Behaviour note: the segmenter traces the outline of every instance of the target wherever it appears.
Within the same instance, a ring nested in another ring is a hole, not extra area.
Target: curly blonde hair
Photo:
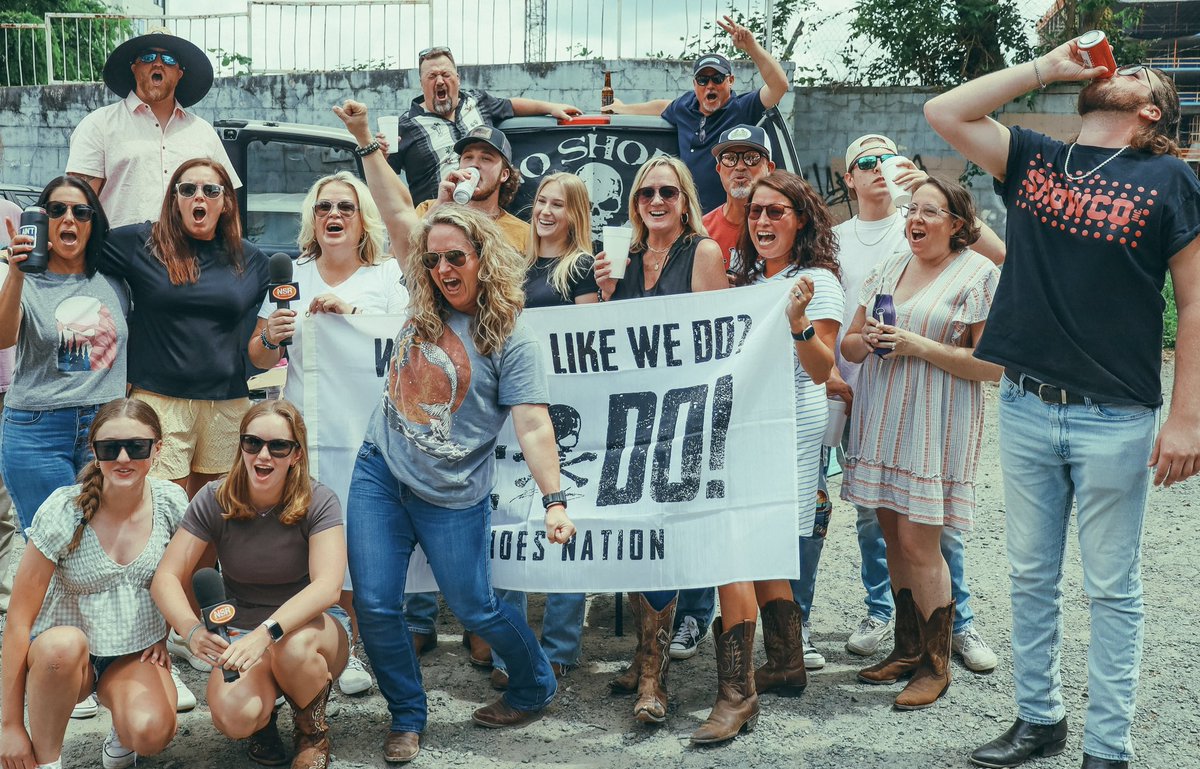
[[[452,307],[434,283],[430,270],[421,263],[421,255],[428,251],[429,232],[437,225],[450,225],[460,230],[475,250],[479,260],[477,310],[470,322],[470,333],[477,351],[483,355],[496,354],[503,348],[514,328],[525,302],[524,285],[526,258],[509,243],[495,223],[486,216],[468,207],[454,204],[444,204],[433,209],[413,233],[406,256],[405,272],[410,298],[410,320],[421,338],[434,341],[441,337]]]
[[[703,214],[700,208],[698,192],[691,173],[687,166],[678,158],[667,156],[661,156],[650,159],[640,167],[631,186],[631,190],[628,202],[628,210],[633,234],[631,250],[636,251],[644,250],[648,233],[645,223],[641,217],[637,204],[640,190],[648,173],[655,168],[665,166],[671,169],[678,179],[680,191],[684,198],[684,210],[681,216],[684,233],[694,236],[709,237],[702,221]]]
[[[348,185],[354,192],[363,229],[357,248],[359,261],[367,265],[377,265],[389,257],[384,247],[385,227],[378,208],[365,184],[348,171],[340,171],[317,180],[310,188],[301,206],[301,225],[297,240],[301,261],[315,260],[321,256],[321,249],[316,237],[316,217],[313,209],[324,187],[334,181]]]

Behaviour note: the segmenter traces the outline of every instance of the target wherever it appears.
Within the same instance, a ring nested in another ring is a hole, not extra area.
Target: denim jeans
[[[17,512],[22,531],[30,526],[37,510],[53,491],[76,482],[76,475],[94,458],[88,442],[88,433],[98,406],[90,406],[34,411],[13,408],[6,405],[3,411],[3,427],[0,433],[0,468]]]
[[[679,598],[676,608],[673,631],[677,631],[682,624],[685,617],[690,616],[696,620],[702,634],[706,631],[712,623],[715,613],[717,592],[715,586],[706,588],[686,589],[679,591]]]
[[[1143,631],[1143,607],[1140,571],[1141,538],[1150,471],[1146,466],[1157,430],[1157,412],[1149,407],[1100,404],[1049,405],[1005,378],[1001,380],[999,415],[1001,459],[1004,476],[1012,604],[1014,676],[1019,717],[1035,724],[1052,724],[1066,715],[1061,691],[1060,660],[1063,625],[1061,586],[1066,538],[1074,496],[1085,592],[1090,600],[1090,642],[1088,648],[1088,703],[1083,748],[1086,753],[1109,760],[1132,761],[1131,725],[1135,710]]]
[[[855,506],[857,511],[857,528],[858,542],[862,559],[861,579],[866,592],[865,601],[869,616],[885,621],[892,617],[894,610],[890,579],[886,559],[886,547],[875,509]],[[942,554],[948,565],[951,583],[952,595],[956,602],[953,632],[957,634],[963,632],[973,624],[974,615],[969,603],[971,595],[965,577],[964,545],[961,532],[949,527],[943,527],[940,541]]]
[[[547,593],[546,597],[542,628],[541,645],[550,661],[561,665],[573,667],[578,665],[581,657],[583,627],[586,607],[586,593]],[[521,591],[496,589],[496,597],[516,609],[523,618],[527,618],[527,593]],[[494,666],[507,671],[505,661],[493,650]]]
[[[404,583],[414,546],[421,544],[447,603],[466,629],[483,637],[508,663],[511,684],[503,697],[512,708],[531,712],[543,708],[554,698],[556,682],[548,660],[532,631],[513,608],[494,599],[488,555],[490,536],[490,500],[486,498],[466,509],[444,508],[422,500],[392,475],[377,446],[366,441],[359,451],[351,479],[347,505],[347,540],[355,607],[361,638],[390,711],[392,731],[423,732],[428,716],[419,663],[414,653],[403,612]]]
[[[439,611],[437,592],[408,593],[404,600],[404,615],[409,632],[418,634],[429,635],[436,635],[436,624]]]
[[[817,573],[827,534],[832,512],[832,504],[828,497],[826,475],[828,468],[829,448],[822,446],[821,451],[821,460],[818,481],[818,492],[813,532],[810,536],[800,536],[798,540],[800,573],[798,579],[789,580],[794,600],[800,608],[803,621],[809,622],[815,591]]]

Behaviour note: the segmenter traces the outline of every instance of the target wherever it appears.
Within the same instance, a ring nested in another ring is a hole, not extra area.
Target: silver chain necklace
[[[877,240],[869,243],[863,240],[859,233],[858,227],[859,217],[855,216],[853,220],[853,228],[856,239],[865,247],[872,247],[877,245],[890,234],[894,227],[896,221],[892,221]]]
[[[1090,177],[1129,148],[1129,144],[1124,145],[1113,154],[1091,170],[1078,175],[1073,175],[1068,168],[1071,158],[1073,150],[1077,143],[1073,142],[1069,147],[1063,167],[1063,171],[1064,175],[1069,181],[1078,183]]]

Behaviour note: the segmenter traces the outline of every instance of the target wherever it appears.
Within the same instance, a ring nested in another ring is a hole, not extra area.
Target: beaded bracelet
[[[360,147],[354,147],[353,153],[359,157],[365,157],[380,149],[381,145],[376,140],[367,145]]]
[[[264,328],[260,334],[260,340],[263,347],[269,350],[275,350],[279,349],[280,345],[272,343],[269,341],[266,335],[266,329]]]

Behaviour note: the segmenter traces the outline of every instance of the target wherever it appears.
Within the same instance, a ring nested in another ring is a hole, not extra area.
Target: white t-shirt
[[[312,299],[323,294],[331,293],[366,314],[400,314],[406,311],[408,303],[408,292],[401,282],[402,273],[397,260],[390,258],[377,265],[364,265],[336,287],[329,286],[320,275],[317,259],[302,257],[294,263],[293,280],[298,284],[300,299],[291,304],[298,314],[295,332],[288,350],[288,372],[282,396],[302,411],[304,407],[303,392],[303,337],[306,310]],[[276,307],[269,299],[264,301],[259,313],[259,318],[268,318]]]

